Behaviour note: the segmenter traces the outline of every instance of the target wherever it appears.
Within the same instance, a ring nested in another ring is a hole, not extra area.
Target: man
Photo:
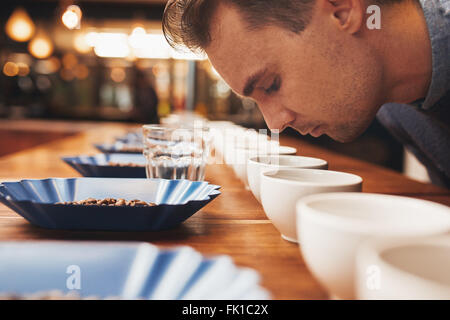
[[[325,134],[338,141],[345,142],[353,140],[367,128],[376,115],[387,128],[426,165],[433,183],[450,187],[450,0],[172,0],[167,4],[163,20],[163,30],[167,39],[172,46],[184,45],[191,49],[204,51],[215,68],[234,91],[257,102],[270,129],[282,130],[289,126],[304,134],[310,134],[315,137]],[[379,27],[370,27],[369,19],[379,19]],[[379,12],[369,10],[377,6]]]

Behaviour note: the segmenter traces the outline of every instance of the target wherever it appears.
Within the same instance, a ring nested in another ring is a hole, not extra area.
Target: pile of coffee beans
[[[109,166],[124,167],[145,167],[145,164],[129,163],[119,163],[110,161],[108,164]]]
[[[88,199],[77,201],[59,202],[55,204],[70,205],[91,205],[96,206],[94,205],[101,206],[122,206],[139,207],[143,207],[156,206],[156,204],[151,202],[147,202],[140,200],[128,200],[120,198],[118,199],[110,198],[100,199],[88,198]]]

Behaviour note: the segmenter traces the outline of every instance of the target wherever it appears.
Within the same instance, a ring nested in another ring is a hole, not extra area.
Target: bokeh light
[[[83,64],[78,64],[75,68],[74,72],[76,77],[81,80],[86,79],[89,75],[89,70],[87,66]]]
[[[86,35],[79,33],[81,34],[78,34],[74,37],[73,42],[74,48],[80,53],[85,54],[91,51],[91,46],[88,44]]]
[[[80,7],[76,5],[69,5],[63,14],[61,18],[64,25],[69,29],[75,29],[75,28],[79,29],[81,20],[82,14]]]
[[[12,39],[19,42],[24,42],[29,40],[33,35],[35,31],[35,26],[33,22],[30,17],[25,10],[21,8],[16,8],[13,12],[7,21],[5,26],[5,30],[8,36]]]
[[[18,75],[23,77],[28,75],[30,71],[30,70],[29,66],[26,63],[20,62],[17,63],[18,69]]]
[[[37,61],[34,67],[34,69],[37,73],[44,74],[49,74],[57,72],[59,69],[61,64],[59,59],[55,57],[50,57],[50,58],[42,60]]]
[[[74,68],[77,65],[78,61],[77,57],[72,53],[66,53],[62,58],[62,63],[65,68],[70,69]]]
[[[35,57],[39,59],[44,59],[49,57],[53,52],[53,45],[50,39],[46,36],[42,34],[40,34],[33,38],[29,44],[28,48],[31,54]]]
[[[3,72],[5,76],[12,77],[18,75],[19,69],[18,65],[16,63],[9,61],[10,62],[6,62],[3,67]]]
[[[126,74],[123,68],[122,68],[114,67],[116,68],[112,68],[110,76],[113,81],[118,83],[124,81],[126,77]]]

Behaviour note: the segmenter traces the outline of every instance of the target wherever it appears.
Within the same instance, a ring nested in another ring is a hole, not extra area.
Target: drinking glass
[[[155,125],[143,125],[144,153],[147,160],[146,171],[148,178],[179,179],[185,179],[195,181],[200,181],[204,180],[206,164],[210,153],[211,138],[209,128],[204,126],[187,126]]]

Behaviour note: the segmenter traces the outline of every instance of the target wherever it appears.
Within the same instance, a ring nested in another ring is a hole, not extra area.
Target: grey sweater
[[[378,119],[389,131],[426,166],[431,179],[433,183],[450,188],[450,0],[419,0],[424,12],[431,41],[432,53],[432,77],[431,84],[426,97],[411,104],[388,103],[382,106],[377,115]]]

